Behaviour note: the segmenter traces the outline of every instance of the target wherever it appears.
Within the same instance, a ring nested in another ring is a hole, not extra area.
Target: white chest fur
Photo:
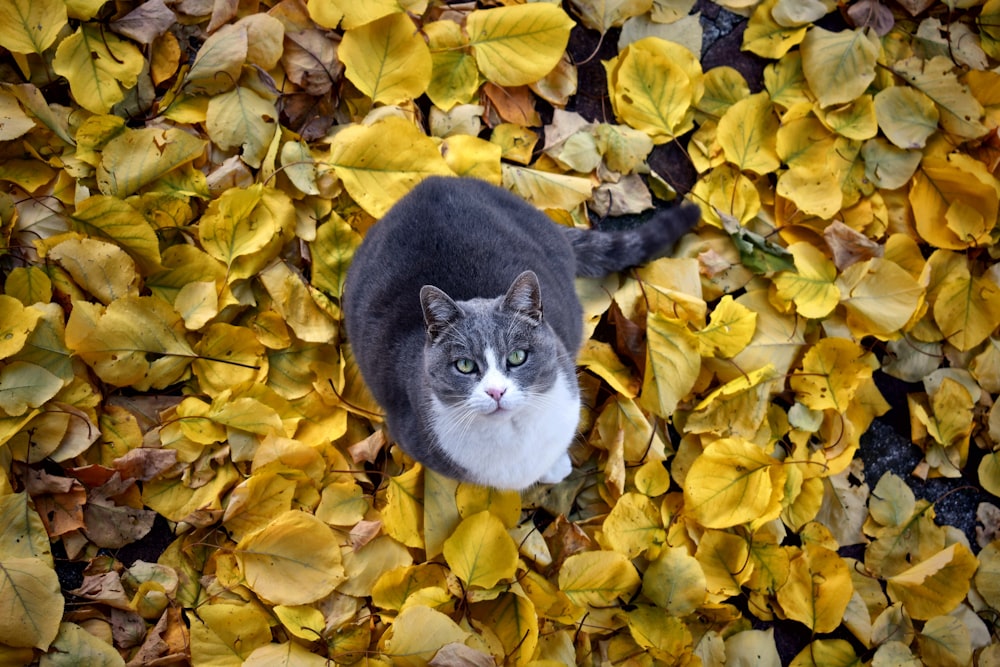
[[[561,372],[550,389],[544,392],[525,396],[516,408],[484,414],[465,405],[446,405],[434,396],[431,402],[432,428],[440,446],[453,460],[475,476],[481,485],[506,489],[523,489],[539,481],[550,482],[559,481],[571,471],[567,451],[576,433],[580,413],[579,396],[574,378],[567,378]]]

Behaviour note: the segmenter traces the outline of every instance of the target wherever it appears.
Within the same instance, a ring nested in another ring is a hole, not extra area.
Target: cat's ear
[[[511,310],[528,318],[536,325],[542,323],[542,306],[540,294],[540,286],[536,274],[530,270],[519,274],[512,283],[503,300],[503,309]]]
[[[423,311],[427,333],[433,342],[442,332],[462,315],[461,309],[445,292],[436,287],[429,285],[424,285],[420,291],[420,300]]]

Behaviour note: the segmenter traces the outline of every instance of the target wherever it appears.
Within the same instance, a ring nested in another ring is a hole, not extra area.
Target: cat
[[[417,185],[374,224],[355,253],[345,284],[344,313],[347,335],[363,379],[384,411],[389,434],[414,460],[451,478],[493,488],[520,490],[538,483],[556,483],[572,472],[568,449],[576,434],[581,409],[574,360],[582,341],[582,310],[574,287],[575,276],[601,276],[660,257],[701,217],[699,207],[690,204],[660,211],[648,222],[630,231],[607,232],[563,227],[508,190],[473,178],[428,177]]]

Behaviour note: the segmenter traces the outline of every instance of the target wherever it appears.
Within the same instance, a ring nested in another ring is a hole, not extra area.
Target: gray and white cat
[[[575,435],[581,410],[574,363],[582,337],[582,310],[574,286],[575,276],[600,276],[661,256],[700,216],[696,205],[665,210],[634,231],[606,232],[562,227],[509,191],[476,179],[431,177],[420,183],[371,228],[355,255],[347,277],[344,307],[348,337],[364,380],[384,410],[389,433],[408,454],[426,466],[459,480],[502,489],[522,489],[539,482],[558,482],[572,472],[568,449]]]

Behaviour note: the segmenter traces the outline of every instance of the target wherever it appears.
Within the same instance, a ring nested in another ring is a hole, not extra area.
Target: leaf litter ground
[[[852,2],[637,0],[486,7],[421,2],[123,3],[12,0],[0,7],[1,220],[6,244],[0,332],[0,664],[290,664],[737,664],[751,655],[763,664],[996,664],[1000,590],[998,419],[1000,292],[997,256],[1000,2]],[[566,225],[639,214],[680,191],[703,208],[703,221],[671,257],[621,276],[579,283],[590,338],[579,356],[586,408],[569,481],[520,495],[457,484],[416,466],[388,441],[340,332],[345,270],[366,229],[421,177],[450,173],[481,177],[512,189]],[[907,459],[893,468],[871,450],[887,422],[897,425],[889,446]],[[720,42],[743,48],[718,67]]]

